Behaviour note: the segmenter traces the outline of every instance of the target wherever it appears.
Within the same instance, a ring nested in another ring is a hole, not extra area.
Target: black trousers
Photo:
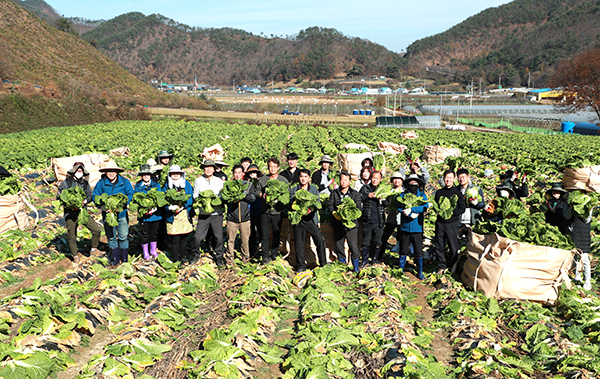
[[[382,243],[382,238],[383,230],[382,226],[378,223],[374,224],[367,222],[363,222],[363,230],[362,247],[369,247],[372,245],[376,248],[380,247]]]
[[[213,232],[216,239],[215,254],[215,259],[222,259],[224,254],[223,245],[223,215],[209,215],[207,216],[199,216],[195,235],[193,253],[197,254],[200,248],[201,242],[206,238],[209,228]]]
[[[188,232],[187,234],[175,235],[171,235],[171,247],[172,259],[175,263],[175,261],[181,261],[185,256],[189,234]]]
[[[436,222],[435,227],[435,250],[439,269],[446,269],[453,266],[458,258],[459,243],[458,236],[458,231],[460,224],[460,220],[452,223],[444,223]],[[446,259],[445,250],[446,243],[449,248],[449,253],[448,260]]]
[[[305,242],[307,233],[311,236],[316,246],[319,264],[322,268],[326,264],[325,247],[324,240],[317,224],[312,220],[301,220],[298,224],[293,226],[297,266],[297,272],[306,271],[305,248]]]
[[[336,254],[339,258],[341,256],[345,257],[345,242],[347,241],[351,255],[351,259],[360,259],[360,255],[358,247],[358,227],[349,230],[345,228],[341,222],[337,220],[332,218],[331,222],[334,236],[335,243],[334,246]]]
[[[400,255],[409,256],[409,248],[412,243],[414,250],[414,258],[423,258],[423,233],[412,233],[399,231],[400,251]]]
[[[261,215],[262,253],[263,259],[273,259],[277,257],[279,248],[282,219],[282,214],[274,214],[264,213]],[[274,232],[270,247],[269,245],[270,231]]]
[[[381,241],[382,248],[385,249],[387,245],[388,241],[392,234],[393,234],[394,230],[398,228],[398,225],[394,224],[386,223],[383,230]]]
[[[150,242],[157,242],[158,231],[160,226],[160,220],[156,220],[158,221],[148,222],[140,221],[140,230],[141,244],[144,245]]]
[[[258,251],[258,247],[259,241],[260,243],[262,239],[261,226],[261,219],[260,214],[256,216],[251,216],[251,230],[249,240],[249,249],[251,258],[255,258],[259,256]]]

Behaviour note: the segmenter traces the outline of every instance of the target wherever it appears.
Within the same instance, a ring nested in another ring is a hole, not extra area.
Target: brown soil
[[[75,361],[77,365],[70,368],[65,371],[58,373],[57,379],[72,379],[78,376],[82,368],[94,355],[103,353],[106,345],[110,344],[114,337],[112,333],[103,327],[99,327],[89,341],[89,344],[84,344],[87,346],[82,346],[76,347],[70,355]]]
[[[0,289],[0,299],[11,295],[20,290],[31,286],[36,278],[40,278],[44,281],[54,278],[59,273],[73,267],[74,263],[68,258],[64,258],[58,262],[50,264],[45,264],[33,267],[25,272],[19,272],[14,275],[18,277],[22,276],[23,281]]]
[[[423,327],[429,327],[429,325],[434,319],[434,311],[428,304],[426,300],[427,295],[428,295],[436,290],[433,286],[418,280],[412,273],[408,272],[406,275],[417,282],[411,287],[418,297],[409,304],[412,306],[422,306],[421,311],[419,315],[422,319]],[[432,331],[434,336],[429,353],[434,355],[437,360],[445,366],[454,367],[453,348],[447,338],[448,334],[442,330]]]

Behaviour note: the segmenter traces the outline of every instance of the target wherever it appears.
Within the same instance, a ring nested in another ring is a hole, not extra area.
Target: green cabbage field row
[[[183,167],[198,166],[201,160],[200,154],[204,148],[218,143],[226,150],[226,162],[238,162],[242,156],[249,156],[259,162],[265,162],[269,157],[281,155],[282,151],[294,151],[300,156],[300,162],[314,161],[314,167],[322,154],[336,154],[347,143],[361,143],[376,149],[377,142],[384,141],[397,143],[421,150],[423,146],[436,144],[461,148],[465,152],[475,153],[513,165],[521,172],[536,172],[561,169],[566,166],[580,167],[588,163],[599,164],[600,140],[593,137],[564,135],[556,136],[504,133],[450,132],[443,130],[419,130],[420,139],[410,140],[401,138],[399,129],[370,128],[294,126],[276,125],[256,125],[175,121],[122,121],[110,123],[60,128],[50,128],[0,136],[0,164],[8,169],[35,168],[47,167],[51,158],[77,155],[88,152],[106,152],[117,147],[128,146],[131,150],[131,157],[118,162],[126,168],[135,168],[162,149],[174,150],[177,162]]]

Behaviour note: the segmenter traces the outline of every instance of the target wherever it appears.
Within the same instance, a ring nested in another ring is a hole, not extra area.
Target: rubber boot
[[[423,258],[416,258],[414,259],[417,269],[417,278],[422,280],[426,278],[424,277],[423,272]]]
[[[120,257],[121,263],[122,263],[128,262],[128,249],[119,249],[120,251]]]
[[[359,259],[352,259],[352,263],[354,272],[359,272]]]
[[[339,256],[338,259],[338,261],[342,264],[346,265],[347,264],[346,257],[344,256]]]
[[[111,256],[110,265],[112,266],[116,266],[119,264],[120,260],[119,250],[118,248],[115,248],[111,249]]]
[[[588,253],[584,253],[581,255],[581,259],[583,264],[583,275],[584,283],[583,288],[588,291],[591,290],[591,267]]]
[[[382,248],[380,247],[376,247],[374,251],[373,257],[372,260],[372,264],[381,264],[380,256]]]
[[[142,249],[143,257],[145,260],[149,260],[150,258],[150,256],[148,252],[149,246],[148,244],[143,244],[141,245]]]
[[[361,249],[361,261],[362,259],[360,266],[361,269],[365,267],[369,262],[369,247],[365,246],[364,245]]]
[[[404,268],[407,260],[407,256],[403,255],[402,254],[399,258],[399,268],[404,271]]]
[[[150,255],[152,259],[152,257],[157,258],[158,254],[157,246],[157,242],[155,240],[154,242],[150,242],[149,247],[150,245],[150,249],[149,254]]]

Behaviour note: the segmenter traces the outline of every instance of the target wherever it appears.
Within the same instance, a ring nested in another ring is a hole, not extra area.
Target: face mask
[[[408,188],[408,191],[414,194],[416,194],[418,190],[418,185],[416,184],[409,184],[407,190]]]
[[[505,190],[500,190],[499,193],[500,197],[507,198],[509,197],[509,192]]]
[[[76,172],[74,175],[75,178],[77,179],[81,179],[83,177],[83,173],[79,172]]]

